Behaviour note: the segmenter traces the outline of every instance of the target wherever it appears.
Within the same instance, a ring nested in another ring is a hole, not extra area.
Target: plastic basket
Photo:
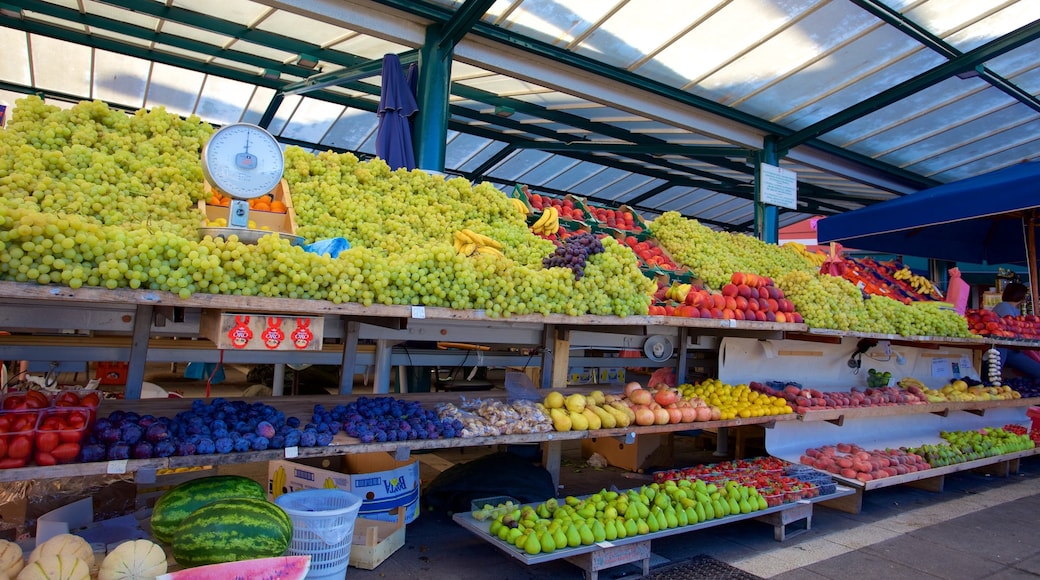
[[[336,489],[315,489],[296,491],[284,494],[275,499],[275,503],[285,509],[293,523],[293,537],[288,551],[289,555],[311,555],[310,571],[307,576],[308,580],[329,579],[335,578],[341,580],[345,577],[349,561],[355,521],[363,499],[348,492]]]

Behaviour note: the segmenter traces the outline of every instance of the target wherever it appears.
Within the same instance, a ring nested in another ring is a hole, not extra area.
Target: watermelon
[[[305,578],[310,568],[311,555],[300,555],[268,558],[263,558],[240,561],[206,565],[177,571],[158,576],[155,580],[224,580],[242,578],[253,580],[301,580]]]
[[[232,498],[246,498],[265,499],[266,491],[260,483],[246,477],[234,475],[219,475],[199,478],[182,483],[162,495],[154,506],[151,518],[152,533],[161,542],[169,545],[180,522],[197,509],[214,501]]]
[[[246,498],[231,498],[212,502],[199,508],[186,517],[178,526],[171,542],[172,553],[177,562],[187,567],[260,558],[280,556],[286,552],[292,539],[293,526],[290,518],[283,508],[264,499]]]

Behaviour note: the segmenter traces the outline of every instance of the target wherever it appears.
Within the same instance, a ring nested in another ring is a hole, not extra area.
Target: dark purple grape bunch
[[[583,278],[585,265],[589,256],[604,252],[604,248],[600,239],[594,234],[587,232],[583,232],[566,238],[561,244],[557,246],[551,255],[543,259],[543,267],[548,268],[560,267],[572,269],[576,280]]]

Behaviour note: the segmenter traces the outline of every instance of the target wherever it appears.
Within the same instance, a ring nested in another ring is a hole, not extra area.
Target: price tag
[[[298,457],[299,453],[299,446],[293,446],[291,447],[286,447],[284,451],[284,456],[286,459],[290,459]]]
[[[949,377],[951,372],[949,359],[945,358],[936,358],[932,360],[931,367],[931,376],[937,378],[945,378]]]
[[[411,314],[412,318],[419,319],[424,319],[426,315],[424,306],[411,306]]]
[[[123,459],[121,460],[112,460],[108,461],[106,468],[106,472],[109,474],[125,474],[127,471],[128,459]]]
[[[610,548],[614,547],[614,543],[607,541],[603,541],[601,542],[597,542],[596,545],[601,548]]]

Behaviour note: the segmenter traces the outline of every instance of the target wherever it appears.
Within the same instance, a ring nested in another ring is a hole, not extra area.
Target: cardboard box
[[[604,384],[625,383],[625,368],[621,367],[605,367],[598,369],[598,382]]]
[[[200,320],[200,334],[214,342],[219,349],[289,351],[318,351],[322,349],[324,316],[299,316],[288,314],[234,313],[210,310],[204,310]]]
[[[399,506],[396,511],[396,521],[392,523],[364,518],[359,518],[355,521],[352,544],[350,554],[350,565],[356,568],[370,570],[374,569],[404,545],[406,532],[405,521],[405,506]]]
[[[378,452],[373,453],[350,454],[340,457],[271,461],[268,465],[268,491],[272,499],[289,492],[305,489],[336,488],[348,491],[362,498],[363,503],[359,511],[359,518],[389,522],[395,522],[397,507],[405,507],[405,521],[409,524],[419,516],[420,483],[418,458],[398,463],[389,453]]]
[[[286,180],[282,179],[278,185],[269,193],[273,200],[283,202],[288,210],[284,213],[250,210],[249,219],[255,222],[258,229],[262,229],[295,235],[297,230],[296,216]],[[210,222],[220,219],[228,220],[229,208],[225,206],[211,205],[200,199],[198,206],[203,218],[202,225],[206,226]],[[204,186],[207,200],[212,196],[213,190],[209,183],[205,181]]]
[[[610,465],[631,471],[640,471],[653,466],[667,466],[673,464],[673,434],[669,433],[662,434],[639,434],[633,444],[626,444],[622,439],[614,437],[602,437],[582,440],[582,454],[586,459],[594,453],[604,456]]]
[[[596,370],[592,368],[574,367],[570,367],[568,370],[568,384],[576,385],[591,384],[596,381],[597,374]]]

